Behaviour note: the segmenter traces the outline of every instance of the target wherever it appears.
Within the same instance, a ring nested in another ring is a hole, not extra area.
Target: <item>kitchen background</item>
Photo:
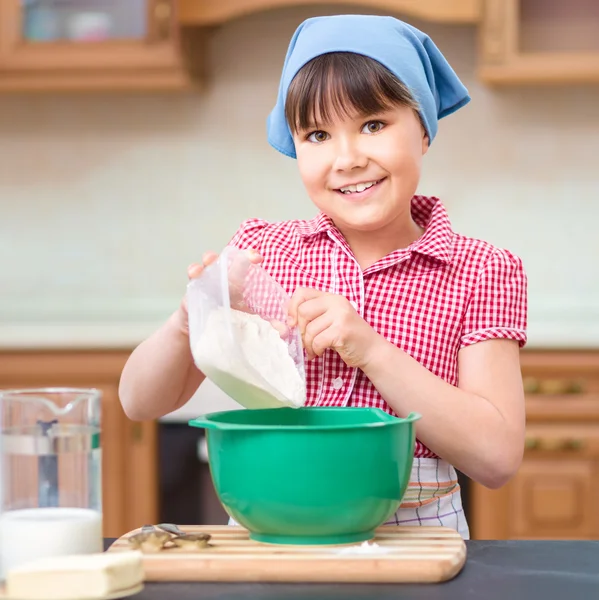
[[[202,82],[180,91],[170,84],[115,84],[98,68],[97,82],[77,84],[77,62],[64,68],[84,43],[71,40],[62,54],[29,53],[31,46],[54,46],[56,36],[99,35],[120,24],[129,39],[144,31],[148,4],[157,18],[164,2],[131,1],[128,15],[120,15],[117,0],[51,0],[27,3],[8,0],[0,12],[0,259],[0,388],[34,381],[40,385],[86,381],[106,387],[106,401],[114,401],[116,375],[95,374],[93,365],[113,358],[116,364],[176,308],[185,290],[187,265],[209,249],[220,250],[244,218],[255,216],[274,220],[313,216],[314,210],[304,193],[294,163],[267,146],[264,121],[275,99],[284,53],[294,28],[308,16],[346,12],[389,14],[389,2],[298,6],[293,2],[272,2],[273,10],[251,10],[252,2],[221,2],[248,6],[247,14],[224,20],[207,35],[198,31],[203,3],[207,11],[220,3],[184,2],[169,14],[171,31],[180,32],[176,15],[187,16],[192,26],[183,32],[189,64]],[[531,422],[532,437],[520,480],[501,492],[468,491],[468,505],[478,523],[481,537],[599,537],[599,524],[589,507],[599,493],[593,479],[598,470],[599,434],[586,413],[598,416],[599,362],[594,353],[599,346],[598,206],[599,106],[599,11],[592,1],[571,2],[573,28],[593,25],[590,46],[576,49],[594,52],[594,75],[569,78],[568,68],[549,85],[532,85],[526,81],[495,86],[481,78],[480,64],[486,24],[497,11],[498,2],[452,1],[439,10],[447,14],[454,5],[458,19],[415,16],[411,9],[395,13],[431,35],[471,92],[471,105],[441,122],[439,134],[426,158],[420,193],[439,196],[447,207],[455,230],[509,248],[522,257],[529,276],[529,363],[522,359],[533,408],[544,401],[538,422]],[[207,382],[187,406],[155,424],[144,424],[145,444],[135,457],[148,473],[156,472],[153,502],[147,504],[154,517],[173,522],[224,520],[224,515],[212,491],[201,438],[185,424],[189,417],[237,405]],[[111,456],[135,452],[136,425],[122,422],[135,434],[121,433]],[[121,507],[113,528],[139,526],[123,499],[109,501]],[[123,487],[127,473],[105,467],[105,489]],[[527,0],[531,13],[546,19],[545,8],[551,4],[561,20],[561,3]],[[558,443],[574,437],[585,442],[575,457]],[[47,362],[63,358],[61,366],[91,360],[59,375]],[[62,30],[64,11],[87,14]],[[517,526],[496,525],[513,510]],[[19,13],[19,32],[9,32],[9,23]],[[20,54],[23,34],[32,38]]]

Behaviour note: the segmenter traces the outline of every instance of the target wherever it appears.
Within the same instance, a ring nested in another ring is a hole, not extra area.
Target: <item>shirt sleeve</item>
[[[252,249],[261,252],[262,242],[267,221],[259,219],[248,219],[241,224],[237,231],[228,244],[229,246],[233,246],[241,250]]]
[[[527,339],[527,277],[520,258],[503,249],[495,249],[480,273],[471,299],[465,314],[460,347],[491,339],[510,339],[518,341],[520,347],[525,346]]]

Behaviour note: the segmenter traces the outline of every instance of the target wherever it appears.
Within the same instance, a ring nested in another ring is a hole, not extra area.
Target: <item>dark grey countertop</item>
[[[482,600],[588,600],[599,597],[599,541],[469,541],[467,561],[461,573],[453,580],[438,584],[300,584],[212,583],[146,583],[144,591],[133,597],[137,600],[189,600],[193,599],[212,600],[252,599],[285,600],[388,600],[400,598],[436,600],[475,598]],[[106,548],[112,540],[106,540]]]

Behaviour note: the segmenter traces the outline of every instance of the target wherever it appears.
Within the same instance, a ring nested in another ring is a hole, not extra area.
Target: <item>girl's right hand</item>
[[[207,266],[211,264],[217,260],[218,256],[215,252],[206,252],[202,258],[202,263],[193,263],[189,265],[187,269],[188,281],[199,277]],[[185,294],[182,300],[179,308],[177,312],[177,319],[180,330],[186,335],[189,335],[187,299],[187,295]]]
[[[197,263],[190,264],[187,269],[188,281],[200,277],[206,267],[213,263],[218,259],[218,255],[213,252],[208,252],[203,255],[201,264]],[[185,294],[177,312],[179,327],[185,335],[189,335],[187,297]],[[243,281],[245,274],[242,269],[235,269],[229,275],[231,288],[235,290],[238,286],[241,290],[243,286],[238,281]],[[251,263],[258,264],[263,261],[261,255],[253,249],[249,249],[248,254]]]
[[[187,270],[188,280],[196,278],[200,276],[205,268],[217,260],[218,256],[215,252],[208,252],[203,255],[201,264],[193,263],[189,266]]]

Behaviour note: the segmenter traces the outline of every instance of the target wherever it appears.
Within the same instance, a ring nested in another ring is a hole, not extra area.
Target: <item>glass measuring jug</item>
[[[101,392],[96,389],[54,388],[0,390],[0,571],[3,577],[11,567],[42,557],[99,552],[103,550],[102,529],[101,446],[100,439],[101,413]]]

